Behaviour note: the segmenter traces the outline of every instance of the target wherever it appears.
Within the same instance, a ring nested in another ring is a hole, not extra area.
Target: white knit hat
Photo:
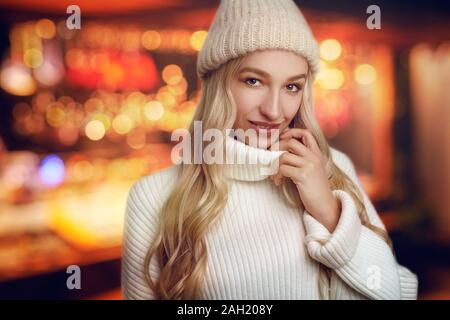
[[[300,54],[307,60],[314,80],[319,68],[319,52],[317,43],[303,15],[293,0],[221,0],[221,1],[197,59],[197,75],[203,80],[208,71],[217,69],[227,61],[249,52],[261,49],[286,49]]]

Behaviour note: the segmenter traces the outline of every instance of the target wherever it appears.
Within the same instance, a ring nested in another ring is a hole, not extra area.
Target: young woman
[[[417,277],[406,268],[397,263],[385,228],[362,186],[352,162],[346,154],[329,146],[314,116],[311,89],[319,61],[317,44],[304,18],[292,0],[222,0],[198,59],[197,70],[202,82],[202,96],[189,129],[190,137],[195,135],[195,122],[200,121],[203,130],[215,129],[224,134],[224,149],[227,156],[245,159],[244,163],[222,164],[186,161],[142,178],[132,186],[128,198],[124,234],[122,283],[124,299],[417,299]],[[256,141],[245,134],[230,135],[228,129],[258,132]],[[192,160],[196,151],[191,143],[188,160]],[[275,163],[276,171],[262,170]]]

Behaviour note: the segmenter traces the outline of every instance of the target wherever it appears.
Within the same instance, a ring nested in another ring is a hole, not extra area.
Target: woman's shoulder
[[[128,212],[142,213],[144,212],[148,214],[152,212],[157,212],[161,209],[164,202],[168,196],[172,188],[174,183],[177,179],[179,165],[173,165],[171,166],[140,178],[134,182],[129,190],[127,204]]]
[[[178,174],[179,165],[173,165],[166,168],[159,170],[148,175],[142,177],[133,183],[131,190],[139,193],[146,192],[144,193],[155,191],[163,191],[160,189],[166,189],[175,181]]]

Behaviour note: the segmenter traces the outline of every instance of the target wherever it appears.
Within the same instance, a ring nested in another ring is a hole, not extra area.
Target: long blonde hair
[[[207,248],[205,244],[205,235],[218,219],[227,202],[229,187],[224,175],[223,166],[215,164],[196,164],[192,161],[188,163],[181,163],[178,179],[161,209],[158,231],[153,242],[146,255],[143,270],[146,280],[156,299],[170,300],[185,299],[200,299],[207,259]],[[223,131],[228,128],[232,128],[236,114],[236,109],[229,85],[242,61],[243,55],[228,62],[202,79],[202,91],[200,100],[189,128],[189,135],[194,136],[194,121],[201,121],[203,129],[216,128]],[[330,148],[315,118],[312,102],[312,93],[311,74],[308,74],[301,106],[291,124],[295,127],[308,128],[315,137],[322,152],[327,160],[326,166],[331,189],[340,189],[348,192],[355,201],[362,224],[381,236],[392,247],[388,234],[385,230],[370,223],[363,201],[362,195],[353,181],[339,168],[335,165],[331,157]],[[296,208],[303,207],[295,184],[289,179],[285,179],[282,188],[284,197],[288,204]],[[148,271],[152,256],[156,256],[160,274],[156,280],[152,279]],[[194,147],[192,143],[191,148],[192,158]]]

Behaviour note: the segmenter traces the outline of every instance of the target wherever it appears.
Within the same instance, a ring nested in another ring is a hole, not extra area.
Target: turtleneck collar
[[[231,164],[226,164],[226,171],[229,178],[242,181],[258,181],[266,179],[269,175],[273,174],[274,166],[274,162],[284,151],[274,151],[255,147],[248,145],[241,141],[230,136],[226,136],[226,151],[228,156],[235,161]]]

